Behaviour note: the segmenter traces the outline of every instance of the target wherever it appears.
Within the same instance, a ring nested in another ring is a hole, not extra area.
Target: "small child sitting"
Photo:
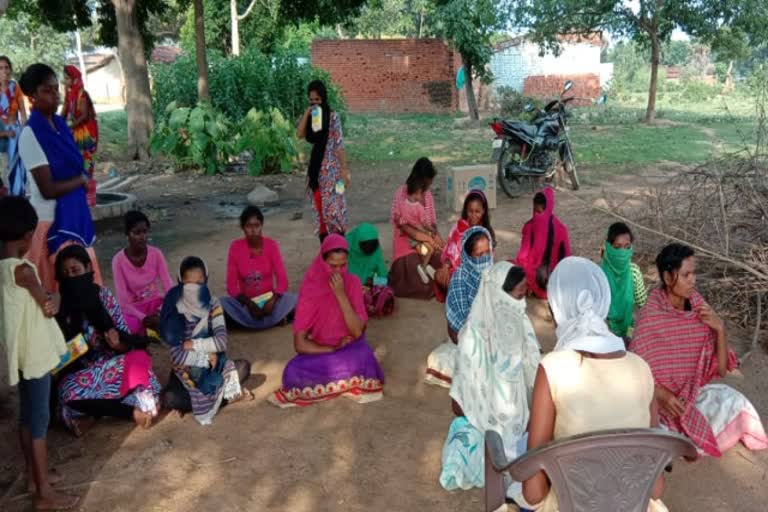
[[[421,263],[417,268],[418,275],[424,284],[428,284],[435,277],[435,270],[429,263],[439,244],[435,227],[429,224],[428,217],[424,203],[425,183],[408,183],[406,199],[401,209],[401,222],[417,230],[418,239],[410,237],[410,245],[420,257]]]
[[[76,506],[79,498],[55,492],[50,482],[47,464],[47,433],[50,417],[51,371],[56,368],[67,350],[65,339],[54,318],[59,309],[60,297],[45,290],[41,285],[35,266],[22,257],[29,249],[38,220],[35,210],[26,199],[19,197],[5,197],[0,200],[0,326],[0,341],[5,345],[10,385],[18,384],[20,401],[20,443],[25,458],[29,489],[34,498],[34,505],[37,510],[66,510]]]

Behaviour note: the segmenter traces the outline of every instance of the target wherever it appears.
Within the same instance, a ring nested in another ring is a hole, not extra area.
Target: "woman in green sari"
[[[378,233],[376,227],[368,223],[362,223],[346,234],[346,238],[349,246],[349,257],[348,262],[349,272],[359,277],[362,283],[365,303],[368,315],[379,317],[391,314],[394,308],[394,295],[392,290],[387,284],[387,267],[384,260]]]
[[[611,289],[611,303],[608,318],[608,326],[614,334],[625,339],[631,338],[634,322],[634,315],[635,305],[639,308],[645,305],[647,298],[647,293],[641,270],[636,264],[632,262],[634,237],[630,229],[626,224],[620,222],[612,224],[609,228],[606,241],[603,250],[601,267],[607,278]]]

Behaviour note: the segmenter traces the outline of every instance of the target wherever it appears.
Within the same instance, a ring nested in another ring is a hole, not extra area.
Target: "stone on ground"
[[[270,205],[278,204],[279,200],[278,193],[262,185],[258,185],[247,195],[247,201],[250,205],[260,207]]]

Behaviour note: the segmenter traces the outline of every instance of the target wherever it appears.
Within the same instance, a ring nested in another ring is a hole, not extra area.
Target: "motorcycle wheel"
[[[562,158],[562,164],[563,170],[570,183],[571,189],[575,191],[580,189],[580,184],[576,168],[575,160],[569,143],[565,143]]]
[[[517,175],[506,173],[506,167],[510,164],[515,153],[515,148],[519,154],[520,149],[516,146],[510,146],[505,148],[499,158],[497,165],[497,175],[499,184],[506,195],[511,198],[516,198],[523,194],[524,190],[524,178]]]

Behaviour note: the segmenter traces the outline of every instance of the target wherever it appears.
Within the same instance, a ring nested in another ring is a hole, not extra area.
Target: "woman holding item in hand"
[[[321,241],[331,233],[345,234],[348,227],[348,216],[345,191],[350,181],[343,141],[342,128],[339,115],[329,107],[326,85],[318,79],[309,84],[308,89],[309,106],[298,124],[297,135],[299,139],[305,139],[313,145],[308,170],[308,189],[313,206],[316,231]]]
[[[298,355],[287,364],[283,374],[282,387],[270,396],[269,401],[278,407],[306,406],[343,395],[360,403],[366,403],[382,398],[383,373],[365,337],[367,318],[360,279],[348,271],[348,244],[341,235],[331,234],[323,241],[320,252],[308,270],[301,285],[294,323],[294,346]]]
[[[228,318],[245,328],[257,330],[266,329],[291,320],[299,297],[294,293],[288,292],[288,278],[279,245],[276,241],[263,235],[264,216],[260,209],[254,206],[247,206],[240,216],[240,224],[245,236],[233,242],[230,247],[227,264],[227,288],[228,296],[221,299],[221,304]]]

